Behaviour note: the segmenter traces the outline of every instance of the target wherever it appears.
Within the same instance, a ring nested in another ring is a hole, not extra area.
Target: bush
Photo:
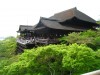
[[[8,66],[6,66],[1,70],[0,71],[0,75],[67,75],[72,74],[72,75],[76,74],[80,74],[86,72],[98,69],[99,67],[100,69],[100,66],[97,65],[100,64],[98,61],[100,61],[99,56],[98,57],[95,51],[94,51],[90,48],[85,45],[83,45],[73,44],[68,46],[61,44],[63,45],[50,45],[42,47],[35,48],[31,50],[25,50],[25,51],[21,56],[20,54],[20,58],[19,61],[12,64]]]
[[[75,43],[80,44],[85,44],[91,48],[95,50],[98,50],[96,49],[100,48],[100,44],[99,46],[100,42],[99,44],[100,40],[100,30],[97,31],[87,30],[87,31],[75,33],[77,32],[74,32],[67,35],[69,36],[62,36],[64,37],[60,38],[60,41],[66,44],[67,43],[71,44]]]
[[[67,50],[67,54],[63,57],[63,67],[65,67],[69,72],[70,70],[70,74],[73,74],[71,73],[75,74],[80,72],[81,73],[87,72],[93,70],[95,70],[96,66],[94,69],[93,65],[94,66],[96,62],[95,61],[95,54],[93,50],[85,45],[81,45],[74,44],[70,45],[69,45]]]

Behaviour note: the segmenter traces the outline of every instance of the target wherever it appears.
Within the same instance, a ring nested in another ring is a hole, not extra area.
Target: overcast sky
[[[16,31],[18,30],[20,24],[21,25],[34,25],[39,22],[40,16],[43,17],[49,17],[56,13],[69,9],[75,7],[77,7],[77,9],[88,15],[96,20],[99,20],[100,18],[100,0],[0,0],[0,37],[15,36],[17,35]]]

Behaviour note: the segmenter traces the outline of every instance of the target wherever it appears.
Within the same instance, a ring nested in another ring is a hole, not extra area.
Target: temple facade
[[[64,35],[67,35],[68,33],[75,32],[85,31],[90,29],[92,30],[96,30],[96,26],[97,27],[99,26],[94,19],[93,19],[87,15],[78,10],[76,9],[78,8],[71,8],[73,9],[66,10],[62,12],[57,13],[50,17],[48,18],[42,17],[41,16],[39,21],[36,25],[32,26],[26,25],[21,25],[19,26],[19,30],[16,32],[20,33],[20,34],[17,40],[18,48],[17,47],[17,52],[23,52],[23,49],[27,48],[31,48],[37,46],[39,44],[43,45],[50,44],[55,44],[59,42],[57,39],[58,38]]]

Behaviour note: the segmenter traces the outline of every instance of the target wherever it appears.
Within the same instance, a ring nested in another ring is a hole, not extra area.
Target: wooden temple
[[[78,8],[71,8],[73,9],[66,10],[62,12],[54,14],[54,15],[48,18],[40,17],[40,18],[39,22],[35,25],[34,26],[24,25],[20,25],[19,30],[16,32],[20,33],[19,38],[17,40],[17,53],[22,52],[23,52],[23,49],[27,48],[31,48],[37,46],[39,44],[44,45],[51,44],[55,44],[59,42],[57,39],[58,38],[64,35],[67,35],[68,33],[75,32],[85,31],[89,29],[94,30],[96,30],[96,26],[97,27],[99,26],[94,19],[93,19],[87,15],[78,10],[76,9]]]

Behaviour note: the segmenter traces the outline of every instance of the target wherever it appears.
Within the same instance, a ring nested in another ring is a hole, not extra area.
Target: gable
[[[67,20],[72,19],[74,17],[75,17],[81,20],[89,22],[96,23],[96,21],[87,15],[78,10],[76,9],[78,8],[71,8],[73,9],[66,10],[62,12],[55,14],[49,18],[54,19],[55,19],[59,21],[59,22],[63,22]]]

